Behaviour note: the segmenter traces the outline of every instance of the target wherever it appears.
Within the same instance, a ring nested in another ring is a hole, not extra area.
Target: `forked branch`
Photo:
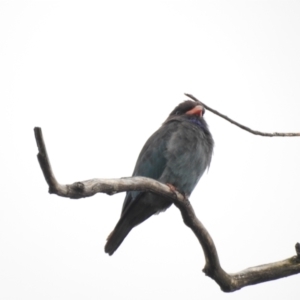
[[[128,191],[149,191],[153,193],[167,197],[177,206],[181,213],[185,224],[192,230],[203,248],[206,262],[203,272],[217,282],[224,292],[233,292],[246,286],[277,279],[300,273],[300,244],[296,243],[296,255],[292,257],[282,261],[254,267],[232,274],[226,273],[222,268],[219,261],[217,250],[210,235],[203,225],[197,217],[190,203],[184,196],[177,192],[172,190],[166,185],[152,179],[143,177],[134,177],[115,179],[94,179],[78,182],[68,185],[63,185],[57,182],[52,170],[44,142],[41,128],[34,128],[35,136],[39,152],[37,156],[46,181],[49,187],[49,193],[57,194],[59,196],[75,199],[83,198],[92,196],[98,193],[106,193],[110,195],[121,192]]]

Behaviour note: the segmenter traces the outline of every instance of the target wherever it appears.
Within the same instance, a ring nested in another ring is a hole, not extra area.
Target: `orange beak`
[[[201,116],[201,117],[203,116],[203,112],[204,108],[200,105],[195,106],[193,109],[192,109],[186,112],[186,114],[191,115],[195,115],[199,117]]]

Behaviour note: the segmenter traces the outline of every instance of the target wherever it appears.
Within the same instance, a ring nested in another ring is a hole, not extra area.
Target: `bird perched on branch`
[[[148,140],[142,149],[138,159],[132,176],[142,176],[154,179],[166,184],[171,188],[176,190],[184,195],[188,198],[206,169],[210,166],[214,143],[206,122],[203,117],[205,111],[199,102],[187,100],[181,103],[173,110],[167,119],[162,125]],[[153,215],[165,210],[171,206],[172,202],[164,197],[149,192],[129,191],[126,195],[124,202],[120,219],[114,229],[108,237],[105,247],[105,252],[112,255],[117,249],[131,230],[138,225]]]

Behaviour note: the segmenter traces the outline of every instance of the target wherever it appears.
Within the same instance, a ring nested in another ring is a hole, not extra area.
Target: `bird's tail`
[[[107,239],[107,242],[105,246],[105,252],[111,255],[115,252],[129,233],[131,231],[132,227],[127,224],[120,224],[121,219],[115,228],[110,234]]]
[[[142,198],[134,202],[125,210],[116,226],[107,238],[107,242],[105,246],[105,252],[111,255],[115,252],[129,233],[133,228],[144,221],[157,212],[157,208],[153,206],[145,204]]]

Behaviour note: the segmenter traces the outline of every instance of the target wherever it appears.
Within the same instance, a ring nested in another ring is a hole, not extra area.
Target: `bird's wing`
[[[159,179],[165,168],[167,163],[166,156],[166,151],[167,145],[172,135],[176,130],[179,123],[175,121],[163,125],[148,139],[141,151],[136,163],[136,165],[132,176],[142,176],[154,179]],[[123,204],[122,213],[127,209],[134,200],[138,200],[137,198],[141,196],[142,192],[136,191],[129,191],[126,196]]]

